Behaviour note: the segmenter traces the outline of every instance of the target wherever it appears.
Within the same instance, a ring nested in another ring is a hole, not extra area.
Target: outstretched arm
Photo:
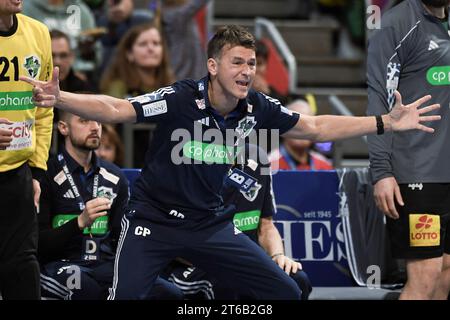
[[[22,76],[19,79],[33,85],[33,100],[36,106],[41,107],[55,107],[80,116],[86,119],[93,120],[106,123],[136,122],[136,113],[130,102],[124,99],[119,99],[104,95],[77,94],[61,91],[59,87],[59,70],[56,66],[53,71],[53,76],[52,80],[45,82]]]
[[[326,141],[342,139],[374,133],[377,129],[375,116],[366,117],[336,116],[329,115],[315,116],[310,116],[302,115],[294,128],[283,135],[290,138],[307,139],[317,141]],[[423,125],[422,122],[435,121],[442,119],[439,115],[431,115],[425,116],[423,115],[439,108],[440,104],[435,104],[418,109],[417,108],[432,98],[428,95],[423,97],[408,105],[403,105],[400,93],[396,91],[396,105],[389,114],[382,115],[385,131],[404,131],[414,129],[421,130],[426,132],[433,133],[435,129]]]

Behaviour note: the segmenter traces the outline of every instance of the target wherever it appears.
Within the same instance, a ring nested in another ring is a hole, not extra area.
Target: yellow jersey
[[[53,118],[53,108],[36,108],[32,101],[32,86],[19,80],[19,76],[26,76],[45,81],[51,78],[53,66],[52,64],[51,43],[49,32],[46,26],[38,21],[18,13],[13,17],[14,21],[13,26],[8,32],[0,32],[0,118],[5,118],[14,124],[8,125],[0,123],[0,127],[12,129],[13,139],[10,146],[4,150],[0,150],[0,172],[8,171],[16,168],[27,162],[33,167],[45,170],[51,141]]]

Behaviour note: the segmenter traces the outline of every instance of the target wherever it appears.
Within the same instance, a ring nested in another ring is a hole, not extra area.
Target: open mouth
[[[247,88],[249,84],[249,81],[236,81],[236,83],[238,86]]]

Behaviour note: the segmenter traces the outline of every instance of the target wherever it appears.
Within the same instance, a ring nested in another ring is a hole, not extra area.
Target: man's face
[[[22,0],[0,0],[0,14],[7,14],[7,15],[19,13],[22,11]]]
[[[94,150],[98,148],[100,144],[101,134],[101,125],[97,122],[84,119],[78,116],[72,115],[66,124],[67,131],[65,135],[69,140],[73,147],[83,150]]]
[[[74,60],[74,55],[70,48],[68,41],[64,38],[54,38],[51,42],[53,62],[54,66],[59,66],[60,80],[65,80],[68,75]]]
[[[231,95],[235,98],[242,99],[246,98],[255,77],[256,67],[256,59],[254,50],[240,46],[237,46],[230,48],[226,46],[222,50],[222,56],[216,61],[217,65],[213,71],[209,70],[212,75],[217,77],[217,80],[225,94]]]
[[[422,0],[422,1],[425,5],[437,8],[447,6],[449,6],[450,2],[450,0]]]

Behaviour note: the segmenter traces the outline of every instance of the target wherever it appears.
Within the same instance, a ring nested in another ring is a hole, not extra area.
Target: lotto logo
[[[422,214],[410,214],[409,218],[410,234],[410,246],[414,247],[437,246],[440,244],[440,215]]]

